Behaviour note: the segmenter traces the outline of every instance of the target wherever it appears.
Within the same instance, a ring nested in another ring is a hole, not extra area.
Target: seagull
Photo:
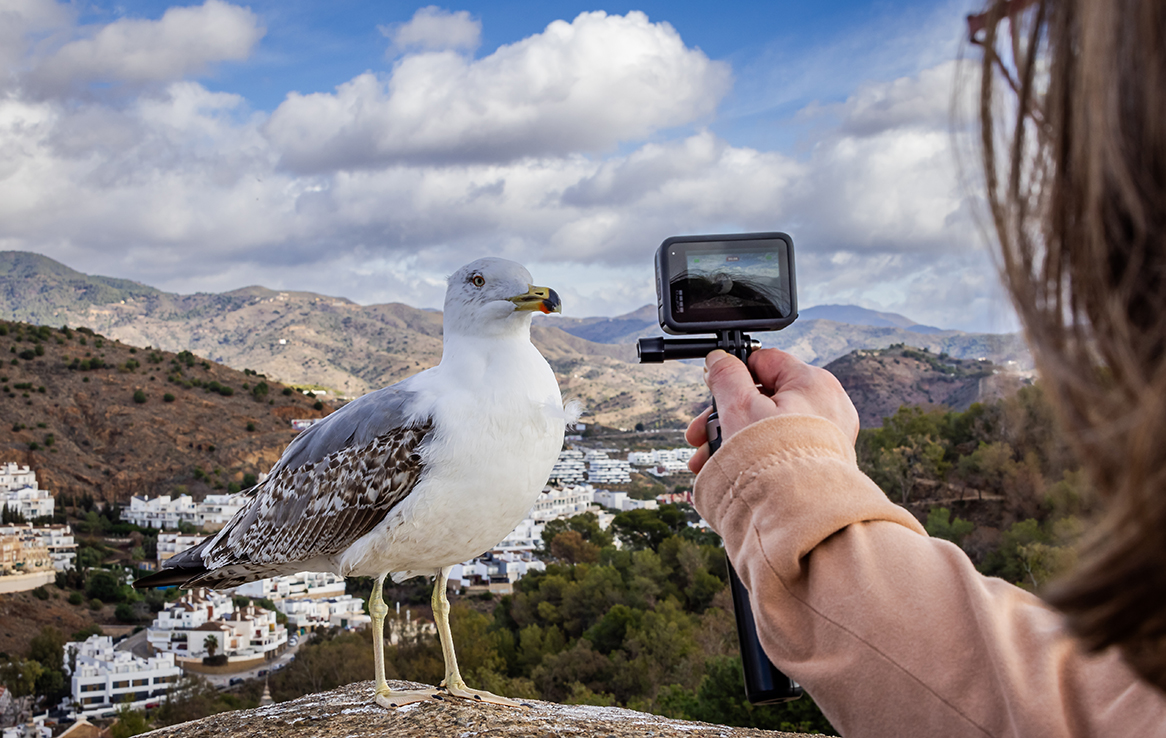
[[[304,571],[332,571],[344,576],[369,576],[376,580],[368,603],[374,629],[375,701],[386,709],[441,696],[440,689],[392,691],[384,678],[383,626],[388,610],[382,595],[386,575],[399,582],[416,575],[434,576],[433,609],[445,664],[444,695],[517,707],[511,700],[467,687],[459,672],[448,621],[447,579],[453,566],[483,553],[505,537],[526,515],[542,491],[562,447],[566,425],[578,418],[577,402],[564,406],[552,369],[529,339],[533,313],[562,312],[556,291],[532,285],[530,273],[520,264],[497,258],[483,258],[462,267],[449,278],[444,306],[442,359],[438,365],[353,401],[306,429],[290,443],[265,480],[248,492],[250,500],[214,537],[169,559],[160,571],[134,582],[136,588],[173,585],[224,589],[259,579]]]

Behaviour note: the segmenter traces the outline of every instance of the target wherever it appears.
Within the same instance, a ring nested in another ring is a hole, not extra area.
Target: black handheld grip
[[[749,702],[756,705],[773,704],[796,700],[804,693],[799,684],[776,668],[761,647],[747,589],[729,561],[728,566],[729,579],[735,612],[742,659],[746,695]],[[713,410],[706,424],[710,455],[721,447],[722,439],[719,417],[714,403]]]

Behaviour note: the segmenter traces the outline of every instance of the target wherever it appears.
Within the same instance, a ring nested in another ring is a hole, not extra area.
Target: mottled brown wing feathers
[[[272,575],[260,573],[273,567],[338,554],[375,528],[414,488],[424,469],[419,447],[433,428],[431,421],[423,425],[393,429],[361,447],[348,447],[293,469],[283,469],[263,482],[250,507],[233,519],[220,537],[201,554],[209,572],[190,584],[204,583],[215,587],[216,569],[256,571],[259,578]]]

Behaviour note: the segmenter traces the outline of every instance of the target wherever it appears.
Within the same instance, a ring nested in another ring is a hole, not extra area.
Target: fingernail
[[[706,372],[712,368],[715,364],[728,356],[727,352],[717,349],[708,354],[706,358],[706,364],[705,368]]]

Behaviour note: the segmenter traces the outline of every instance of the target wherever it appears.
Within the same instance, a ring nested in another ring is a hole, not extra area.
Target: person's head
[[[1003,278],[1028,335],[1046,389],[1055,399],[1068,433],[1107,509],[1082,549],[1078,568],[1046,594],[1090,649],[1119,645],[1129,663],[1147,680],[1166,690],[1166,3],[1156,0],[993,0],[975,25],[981,27],[973,41],[982,46],[981,113],[983,160],[988,199],[999,240]]]

